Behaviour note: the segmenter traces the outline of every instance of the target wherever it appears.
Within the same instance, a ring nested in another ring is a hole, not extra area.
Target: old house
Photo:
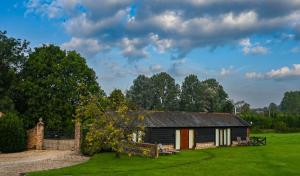
[[[249,130],[250,124],[247,122],[232,114],[226,113],[210,113],[188,112],[151,112],[145,114],[145,126],[144,143],[153,143],[162,144],[165,148],[182,150],[187,149],[196,149],[220,146],[230,146],[236,144],[238,138],[245,141],[249,134]]]

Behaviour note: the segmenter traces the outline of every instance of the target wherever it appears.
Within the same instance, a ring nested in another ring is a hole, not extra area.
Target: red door
[[[180,140],[181,144],[180,142],[181,149],[189,149],[189,130],[187,129],[181,129],[180,132],[180,136],[181,142]]]

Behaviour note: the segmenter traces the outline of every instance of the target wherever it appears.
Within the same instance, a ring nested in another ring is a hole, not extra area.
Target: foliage
[[[181,89],[179,85],[175,83],[175,80],[168,73],[162,72],[154,75],[150,78],[142,75],[138,76],[133,82],[133,84],[127,92],[126,95],[127,99],[134,104],[143,109],[152,110],[177,111],[181,110],[184,111],[194,111],[217,112],[233,112],[233,106],[232,102],[228,98],[228,96],[221,85],[214,79],[210,79],[203,81],[199,81],[196,75],[191,75],[187,76],[182,84]]]
[[[232,147],[209,149],[201,150],[183,151],[175,155],[169,156],[161,156],[157,159],[153,159],[138,157],[127,157],[125,156],[117,160],[112,153],[103,153],[95,155],[88,161],[82,164],[64,168],[47,171],[43,171],[27,174],[30,176],[56,176],[71,175],[76,176],[87,175],[91,176],[106,175],[157,176],[187,175],[192,176],[197,176],[201,175],[210,176],[230,176],[234,175],[253,176],[257,175],[280,176],[288,175],[291,176],[298,176],[300,173],[299,167],[300,159],[300,154],[299,150],[300,146],[300,133],[286,134],[279,134],[272,133],[268,134],[261,134],[267,137],[267,145],[262,147]]]
[[[26,146],[26,134],[24,129],[22,120],[15,114],[11,113],[7,113],[7,114],[0,118],[0,151],[3,152],[16,152],[24,150]]]
[[[13,91],[11,91],[12,87],[17,86],[18,84],[18,74],[23,68],[23,66],[27,59],[26,54],[30,52],[30,50],[28,47],[29,43],[27,41],[8,37],[6,36],[6,32],[0,32],[0,98],[1,96],[0,105],[0,112],[8,112],[14,110]]]
[[[45,45],[35,49],[35,51],[29,55],[29,58],[20,74],[22,78],[18,86],[14,91],[18,95],[17,100],[17,110],[24,115],[24,123],[27,128],[31,128],[41,116],[45,120],[46,128],[59,131],[64,129],[64,126],[70,122],[75,111],[75,106],[78,104],[80,95],[93,94],[98,94],[103,97],[104,93],[100,88],[96,80],[96,76],[93,70],[88,67],[84,58],[74,51],[68,52],[62,51],[59,47],[51,45],[47,46]]]
[[[204,94],[204,87],[198,79],[196,75],[188,75],[183,82],[181,87],[180,102],[180,110],[187,111],[195,111],[193,112],[200,111],[204,111],[204,104],[205,102],[203,100]]]
[[[294,113],[300,113],[300,91],[290,91],[285,93],[281,103],[280,105],[283,112]]]
[[[173,78],[168,74],[164,72],[158,74],[156,74],[151,77],[152,87],[152,108],[156,110],[177,110],[178,108],[178,104],[179,100],[178,99],[179,89],[179,85],[176,84],[174,78]]]
[[[103,100],[99,99],[99,97],[93,96],[87,97],[82,97],[81,102],[77,107],[76,112],[76,119],[82,122],[85,133],[84,138],[82,142],[82,152],[85,154],[92,155],[101,151],[110,150],[110,149],[116,152],[117,154],[123,152],[124,144],[128,143],[132,141],[132,136],[133,132],[140,131],[144,130],[139,122],[143,120],[143,116],[139,115],[138,116],[130,115],[128,111],[128,107],[124,104],[118,105],[116,112],[106,112],[102,104]]]
[[[117,108],[123,105],[126,105],[127,103],[127,101],[124,95],[120,89],[114,89],[111,93],[108,98],[110,105],[109,109],[110,108],[112,110],[117,110]]]
[[[293,114],[280,112],[274,113],[273,112],[269,118],[269,114],[261,114],[253,112],[246,112],[248,113],[243,113],[239,115],[244,119],[249,122],[252,122],[252,127],[256,129],[273,129],[278,132],[285,132],[300,131],[300,114]]]
[[[202,82],[202,83],[204,86],[204,94],[203,92],[204,97],[203,97],[205,104],[204,102],[204,107],[205,111],[212,112],[222,112],[224,108],[224,106],[228,103],[228,95],[224,90],[222,86],[214,79],[208,79]]]

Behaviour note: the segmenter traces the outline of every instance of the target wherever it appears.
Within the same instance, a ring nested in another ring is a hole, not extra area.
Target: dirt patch
[[[72,151],[45,150],[33,150],[31,151],[27,151],[18,153],[4,154],[0,154],[0,176],[16,176],[22,173],[49,169],[60,168],[77,164],[81,163],[89,159],[89,158],[75,153]]]

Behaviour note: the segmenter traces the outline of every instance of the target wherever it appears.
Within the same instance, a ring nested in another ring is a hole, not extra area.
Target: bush
[[[22,120],[15,114],[11,113],[8,113],[0,119],[0,151],[3,152],[18,152],[24,150],[26,147],[26,134],[24,129]]]

